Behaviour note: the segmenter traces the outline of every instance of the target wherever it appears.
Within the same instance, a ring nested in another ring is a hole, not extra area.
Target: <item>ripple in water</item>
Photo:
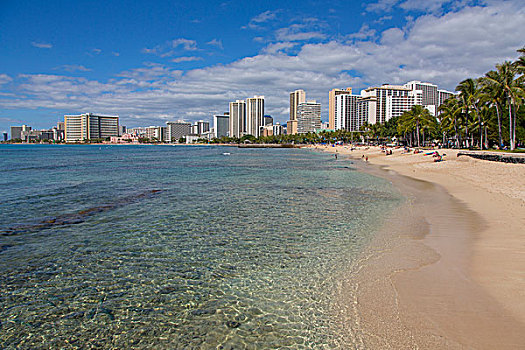
[[[222,148],[154,147],[127,146],[117,147],[91,147],[1,146],[0,157],[7,170],[0,179],[0,229],[26,228],[0,238],[0,348],[80,348],[78,347],[125,348],[279,348],[346,347],[332,314],[334,285],[358,255],[383,217],[400,199],[387,182],[347,169],[349,162],[301,150],[290,149],[268,150],[232,149],[230,157],[224,157]],[[47,218],[69,218],[87,211],[81,220],[27,230],[27,224]],[[151,188],[163,191],[131,200],[134,194],[147,193]]]

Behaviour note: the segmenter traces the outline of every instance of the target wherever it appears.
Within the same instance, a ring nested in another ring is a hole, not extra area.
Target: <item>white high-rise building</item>
[[[421,105],[426,106],[439,106],[439,100],[438,89],[437,85],[425,82],[417,81],[410,81],[403,85],[409,88],[413,91],[417,90],[421,91]]]
[[[246,102],[243,100],[237,100],[234,102],[230,102],[229,107],[229,133],[230,137],[234,137],[241,138],[245,133],[246,106]]]
[[[438,107],[444,103],[447,99],[455,95],[455,93],[445,90],[438,90]]]
[[[278,122],[276,122],[273,126],[273,135],[275,135],[275,136],[284,134],[283,126]]]
[[[335,111],[334,116],[335,130],[359,131],[362,125],[366,123],[370,123],[370,116],[375,118],[376,112],[377,100],[375,96],[372,96],[364,98],[359,95],[354,95],[342,94],[335,97]]]
[[[210,131],[210,122],[201,120],[196,123],[197,127],[197,134],[199,135],[203,135],[208,132]]]
[[[155,126],[149,126],[151,127],[146,127],[146,138],[147,138],[151,140],[155,139],[158,141],[165,141],[166,139],[166,135],[167,127]]]
[[[307,101],[308,102],[299,103],[297,107],[297,133],[303,133],[314,132],[321,128],[321,104],[316,102],[315,100]]]
[[[261,134],[261,127],[264,126],[264,96],[255,96],[252,98],[246,98],[246,135],[252,135],[258,138]]]

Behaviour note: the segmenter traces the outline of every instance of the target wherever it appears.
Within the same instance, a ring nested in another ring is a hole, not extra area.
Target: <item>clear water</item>
[[[351,170],[349,160],[335,161],[332,156],[299,149],[244,149],[215,147],[153,146],[24,146],[4,145],[0,150],[0,348],[196,348],[331,348],[342,345],[333,310],[334,280],[344,272],[367,243],[383,216],[399,203],[400,198],[388,182]]]

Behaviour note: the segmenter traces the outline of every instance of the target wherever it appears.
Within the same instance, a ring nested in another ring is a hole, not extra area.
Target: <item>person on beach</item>
[[[335,155],[335,160],[339,159],[338,158],[338,157],[337,153],[333,155]]]
[[[366,156],[366,162],[368,162],[368,156]]]

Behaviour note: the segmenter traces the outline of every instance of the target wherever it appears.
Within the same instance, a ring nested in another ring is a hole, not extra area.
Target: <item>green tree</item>
[[[473,112],[477,120],[480,132],[479,145],[481,149],[482,147],[481,118],[479,112],[479,102],[481,93],[478,85],[479,85],[478,81],[470,78],[469,78],[462,81],[456,88],[459,93],[459,100],[463,106],[465,118],[465,123],[467,136],[471,136],[473,141],[472,125],[470,117]]]
[[[427,130],[429,131],[436,128],[437,125],[435,117],[433,117],[427,109],[420,105],[414,105],[410,110],[403,113],[399,119],[399,126],[398,130],[405,134],[410,131],[415,131],[416,135],[416,143],[419,148],[420,145],[420,130]]]

